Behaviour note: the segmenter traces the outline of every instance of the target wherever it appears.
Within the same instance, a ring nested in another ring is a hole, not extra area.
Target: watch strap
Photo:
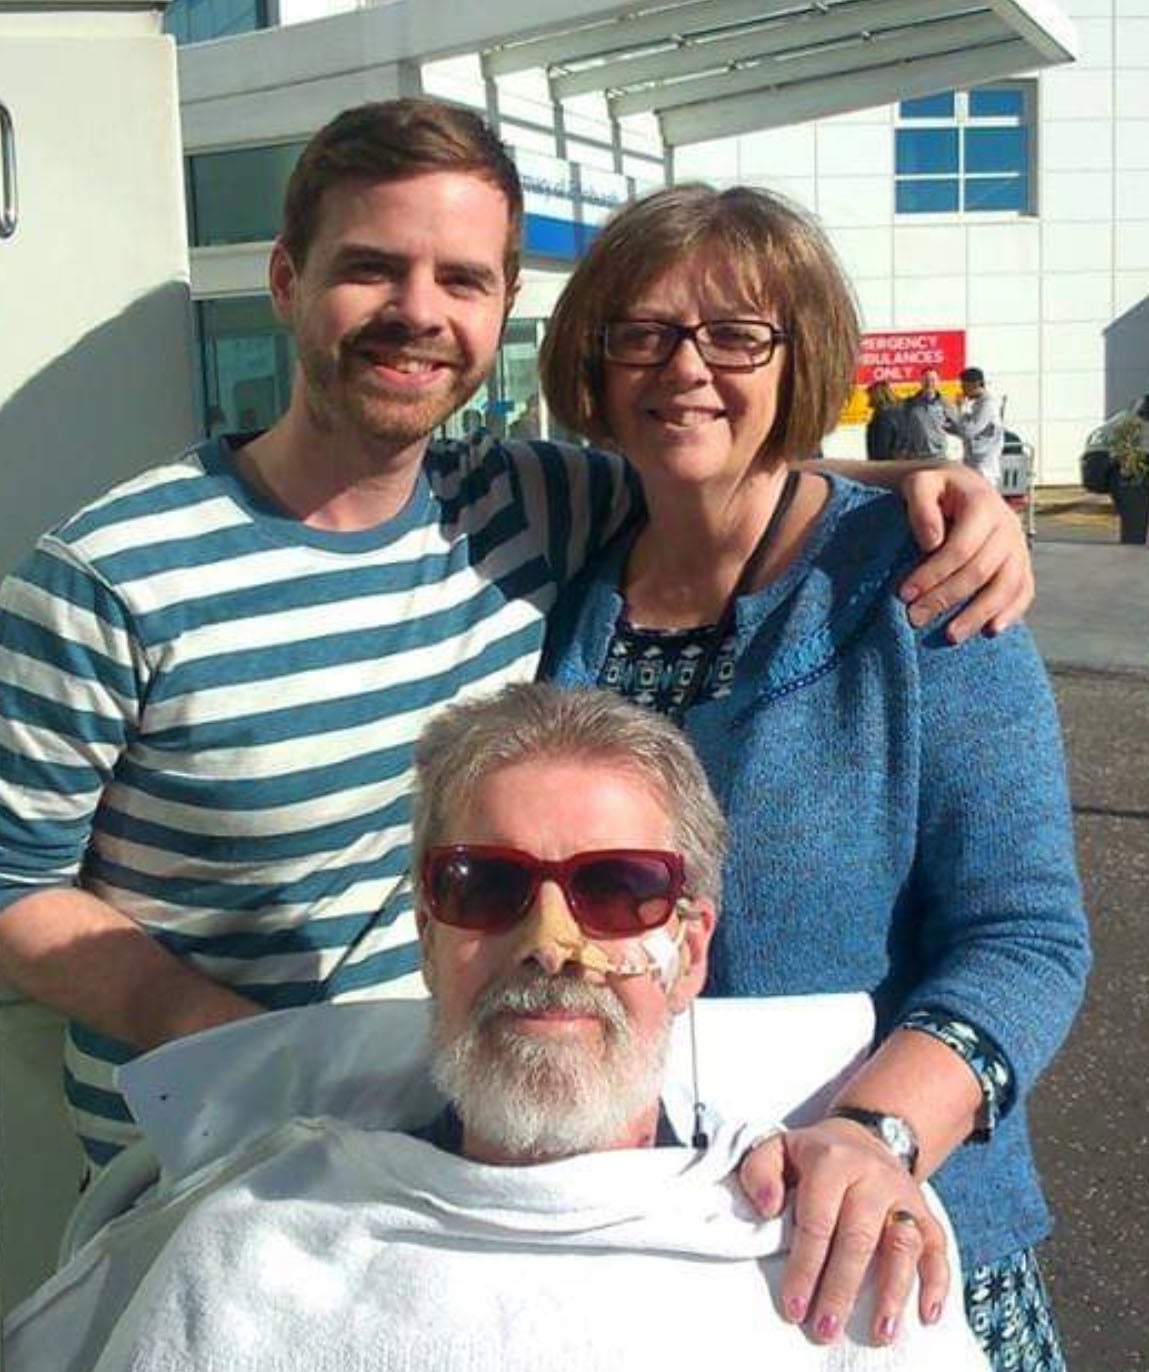
[[[829,1118],[840,1118],[859,1124],[885,1145],[911,1175],[915,1173],[920,1151],[919,1143],[913,1126],[903,1117],[861,1107],[842,1104],[835,1106],[829,1111]]]

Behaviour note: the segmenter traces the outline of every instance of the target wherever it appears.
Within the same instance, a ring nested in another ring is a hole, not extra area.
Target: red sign
[[[880,380],[893,384],[917,382],[923,369],[930,368],[937,370],[943,380],[955,380],[965,365],[965,330],[946,331],[916,331],[873,333],[864,334],[855,383],[861,387]]]

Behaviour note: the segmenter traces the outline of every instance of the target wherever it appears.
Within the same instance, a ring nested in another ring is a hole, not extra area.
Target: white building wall
[[[1076,22],[1080,43],[1079,62],[1037,75],[1036,214],[894,215],[894,107],[887,107],[675,151],[675,178],[756,182],[783,193],[819,214],[854,281],[867,329],[965,329],[968,363],[984,367],[993,390],[1008,397],[1007,422],[1035,444],[1041,482],[1074,483],[1083,439],[1101,418],[1149,389],[1149,0],[1065,0],[1063,7]],[[827,450],[850,455],[861,453],[861,430],[835,434]]]

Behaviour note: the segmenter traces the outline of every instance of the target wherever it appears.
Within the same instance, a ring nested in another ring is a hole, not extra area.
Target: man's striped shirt
[[[389,994],[422,994],[407,870],[413,742],[429,715],[448,700],[534,676],[548,610],[558,591],[617,526],[634,500],[618,463],[603,454],[542,443],[499,443],[485,436],[469,443],[431,445],[407,508],[377,528],[348,534],[316,530],[261,503],[235,475],[229,443],[218,439],[118,487],[46,536],[0,591],[0,909],[37,890],[79,885],[139,921],[169,950],[270,1007]],[[132,1050],[74,1024],[66,1048],[66,1091],[90,1159],[100,1165],[136,1134],[111,1074]]]

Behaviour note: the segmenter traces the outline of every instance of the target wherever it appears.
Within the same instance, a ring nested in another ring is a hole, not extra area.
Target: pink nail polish
[[[838,1329],[838,1318],[831,1314],[824,1314],[818,1319],[815,1329],[817,1336],[822,1339],[831,1340],[836,1336]]]
[[[808,1307],[807,1301],[800,1297],[789,1297],[785,1303],[785,1313],[788,1320],[799,1324],[805,1319]]]
[[[880,1322],[878,1330],[879,1339],[884,1342],[892,1342],[896,1334],[897,1328],[897,1321],[895,1317],[887,1314]]]
[[[934,1302],[929,1308],[926,1315],[926,1323],[931,1325],[939,1322],[942,1314],[942,1306],[941,1302]]]
[[[772,1214],[776,1207],[776,1199],[774,1189],[768,1185],[756,1190],[754,1197],[755,1205],[762,1214]]]

